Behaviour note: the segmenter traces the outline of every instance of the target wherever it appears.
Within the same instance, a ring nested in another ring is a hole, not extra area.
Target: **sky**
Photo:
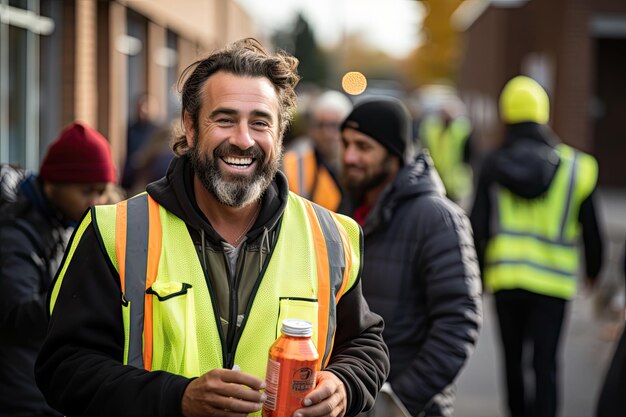
[[[288,28],[294,21],[300,10],[314,30],[316,39],[323,46],[330,47],[339,43],[346,33],[361,33],[366,43],[382,50],[395,57],[404,57],[420,43],[419,29],[423,14],[423,7],[420,2],[413,0],[268,0],[264,1],[254,0],[236,0],[247,11],[257,23],[263,35],[267,35],[278,29]]]

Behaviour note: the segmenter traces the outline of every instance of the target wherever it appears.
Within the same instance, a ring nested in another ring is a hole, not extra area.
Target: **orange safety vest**
[[[318,204],[332,211],[336,211],[338,209],[342,199],[342,192],[334,177],[326,167],[318,162],[315,152],[311,144],[307,143],[298,143],[284,155],[283,166],[284,173],[287,177],[289,185],[289,189],[297,194]]]

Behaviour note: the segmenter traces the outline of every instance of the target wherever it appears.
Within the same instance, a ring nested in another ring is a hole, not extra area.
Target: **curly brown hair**
[[[296,100],[295,87],[300,78],[297,72],[299,60],[283,51],[279,51],[274,54],[269,54],[261,44],[255,38],[246,38],[235,42],[222,49],[215,51],[208,56],[195,61],[184,70],[177,84],[182,99],[181,122],[187,112],[191,118],[193,128],[197,133],[199,128],[199,115],[202,103],[202,89],[207,79],[216,72],[223,71],[241,76],[264,77],[270,80],[274,86],[279,98],[280,110],[279,114],[280,136],[284,133],[292,118],[296,107]],[[185,155],[189,150],[184,132],[175,137],[172,143],[172,149],[177,156]]]

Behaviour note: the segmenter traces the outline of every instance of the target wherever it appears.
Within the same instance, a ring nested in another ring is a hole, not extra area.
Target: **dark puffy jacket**
[[[34,177],[29,177],[21,186],[16,202],[7,203],[1,210],[0,231],[0,416],[35,415],[59,416],[46,403],[35,382],[34,366],[37,355],[45,337],[48,320],[45,308],[46,294],[64,250],[66,229],[43,196],[41,188]]]
[[[400,171],[392,185],[385,190],[366,219],[364,227],[364,265],[362,281],[364,295],[373,311],[383,316],[385,323],[383,337],[390,350],[391,370],[389,380],[395,392],[413,415],[452,416],[454,393],[453,383],[466,362],[476,342],[482,319],[481,290],[479,272],[469,222],[462,210],[444,196],[443,187],[428,155],[425,151]]]

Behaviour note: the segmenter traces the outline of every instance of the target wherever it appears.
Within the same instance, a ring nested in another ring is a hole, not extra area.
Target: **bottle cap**
[[[296,337],[310,337],[312,334],[312,323],[308,321],[299,319],[284,319],[282,325],[281,332],[286,335]]]

